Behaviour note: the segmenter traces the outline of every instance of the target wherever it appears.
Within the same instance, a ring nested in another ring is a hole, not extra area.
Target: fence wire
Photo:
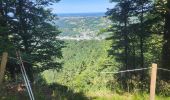
[[[18,59],[14,57],[8,57],[9,59],[13,59],[18,61]],[[33,64],[31,62],[24,60],[21,61],[23,62],[27,62],[25,63]]]
[[[169,69],[161,68],[157,68],[160,70],[166,71],[170,72],[170,70]]]
[[[153,67],[149,67],[147,68],[142,68],[136,69],[126,70],[114,72],[102,72],[100,73],[113,74],[124,73],[128,72],[132,72],[137,71],[146,70],[151,68]]]
[[[140,71],[150,69],[153,67],[149,67],[147,68],[141,68],[137,69],[125,70],[114,72],[101,72],[99,73],[112,74],[116,74],[129,72]],[[168,69],[162,68],[158,68],[156,69],[166,71],[170,72],[170,70]]]
[[[26,71],[24,66],[23,61],[21,57],[20,51],[18,51],[17,53],[16,51],[17,58],[19,59],[16,59],[20,62],[19,63],[21,70],[24,80],[26,86],[30,99],[31,100],[35,100],[34,95],[32,91],[32,90],[29,79],[28,78]]]
[[[131,72],[137,71],[146,70],[151,68],[153,67],[147,67],[149,68],[144,68],[134,69],[126,70],[114,72],[99,72],[101,73],[114,74],[122,73]],[[170,72],[170,69],[160,68],[156,68],[159,70],[167,71]],[[18,61],[18,59],[14,57],[8,57],[9,59],[13,59]],[[21,61],[32,64],[31,62],[24,60]],[[1,56],[0,55],[0,57],[1,57]]]

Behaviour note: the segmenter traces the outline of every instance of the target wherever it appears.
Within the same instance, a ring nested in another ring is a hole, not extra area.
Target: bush
[[[170,81],[166,82],[162,80],[160,81],[158,81],[157,87],[158,85],[157,92],[158,93],[161,95],[166,96],[170,96]]]

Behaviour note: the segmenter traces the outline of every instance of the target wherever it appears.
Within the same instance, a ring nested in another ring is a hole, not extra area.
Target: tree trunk
[[[144,43],[144,36],[145,32],[144,34],[144,30],[143,26],[144,28],[143,23],[144,15],[143,17],[144,10],[143,12],[144,8],[143,9],[144,4],[142,0],[141,2],[141,10],[142,10],[141,14],[140,23],[141,24],[140,27],[141,25],[140,32],[140,54],[141,62],[140,67],[143,68],[144,66],[144,51],[143,47]],[[142,80],[144,79],[144,71],[142,71],[141,81]]]
[[[6,66],[8,55],[7,51],[6,53],[5,51],[2,56],[2,58],[0,68],[0,86],[2,84],[4,77]]]

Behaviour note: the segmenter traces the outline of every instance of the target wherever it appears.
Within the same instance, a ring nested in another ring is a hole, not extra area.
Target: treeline
[[[160,67],[168,69],[170,68],[170,55],[170,47],[170,12],[169,13],[170,6],[170,1],[168,0],[163,1],[159,0],[154,1],[152,0],[112,0],[110,1],[116,3],[116,6],[112,9],[108,9],[107,13],[106,14],[108,18],[113,22],[112,27],[107,29],[107,31],[109,31],[113,32],[113,36],[109,39],[112,39],[113,41],[112,49],[110,50],[110,54],[115,55],[117,60],[118,61],[122,64],[122,68],[120,69],[128,70],[126,69],[131,69],[149,67],[151,63],[157,63]],[[130,78],[137,77],[142,81],[146,81],[147,83],[147,75],[146,71],[142,71],[141,73],[135,73],[129,74],[131,73],[125,75],[126,77],[123,81],[124,88],[126,89],[130,86],[128,86],[128,82],[127,77]],[[163,80],[167,82],[170,80],[169,73],[167,72],[160,71],[158,76],[159,80]],[[145,88],[142,86],[140,86],[140,88]]]

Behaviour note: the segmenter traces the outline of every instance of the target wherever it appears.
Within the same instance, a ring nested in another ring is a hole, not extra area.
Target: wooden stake
[[[157,64],[152,64],[151,76],[150,87],[150,100],[155,100],[155,95],[156,83],[157,69]]]
[[[6,52],[4,52],[2,56],[2,58],[0,68],[0,86],[2,84],[5,72],[6,65],[8,56],[8,53]]]

